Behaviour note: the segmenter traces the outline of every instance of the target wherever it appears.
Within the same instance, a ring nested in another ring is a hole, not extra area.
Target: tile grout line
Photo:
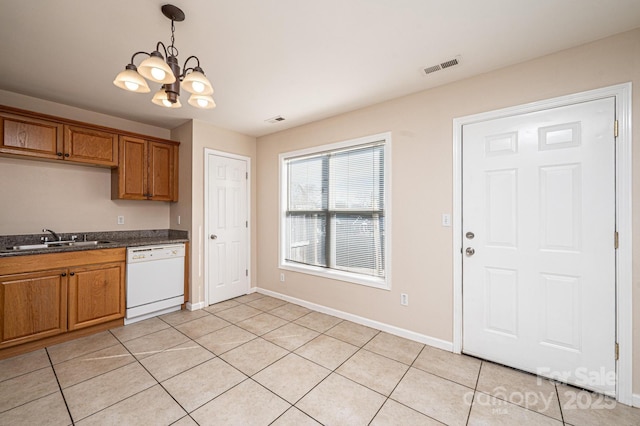
[[[564,418],[564,411],[559,396],[558,384],[556,383],[552,383],[554,384],[554,388],[556,392],[556,396],[558,403],[562,424],[565,425],[567,424]]]
[[[414,368],[420,371],[424,371],[416,367],[413,367],[413,365],[425,349],[427,345],[423,345],[422,349],[420,351],[414,359],[400,379],[389,394],[385,403],[389,400],[391,400],[407,408],[428,418],[444,424],[443,422],[419,411],[401,402],[391,398],[391,396],[395,391],[402,381],[412,368]]]
[[[59,380],[53,363],[50,356],[49,351],[47,347],[44,347],[45,351],[49,360],[51,367],[57,382],[60,393],[63,399],[63,401],[67,410],[67,412],[71,421],[71,425],[75,425],[75,422],[71,412],[64,393]]]
[[[480,376],[482,372],[482,369],[484,365],[484,361],[480,361],[480,367],[478,370],[478,374],[477,376],[475,385],[473,389],[473,395],[470,404],[469,408],[469,412],[467,416],[467,420],[465,424],[468,425],[471,417],[471,413],[473,408],[473,404],[475,400],[476,393],[479,392],[477,388],[479,383]]]

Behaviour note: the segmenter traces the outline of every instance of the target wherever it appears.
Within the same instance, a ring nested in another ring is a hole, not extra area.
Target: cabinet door
[[[0,312],[1,326],[0,347],[9,346],[59,334],[66,331],[67,317],[67,272],[64,268],[39,272],[0,276]]]
[[[125,263],[121,262],[111,263],[71,268],[69,272],[68,313],[68,330],[74,330],[117,319],[123,318],[125,313]]]
[[[58,159],[62,158],[62,133],[63,125],[58,123],[48,121],[35,118],[5,113],[0,114],[0,123],[2,126],[2,142],[0,146],[0,152],[41,158]]]
[[[175,145],[152,141],[149,144],[149,192],[152,200],[167,201],[177,201],[177,186],[174,179],[177,175],[176,164],[177,150]]]
[[[122,136],[119,142],[119,166],[117,170],[112,171],[112,199],[147,199],[148,189],[147,177],[148,173],[147,164],[147,144],[146,140]]]
[[[118,134],[95,130],[76,126],[64,125],[64,158],[76,162],[113,167],[117,166],[118,160]]]

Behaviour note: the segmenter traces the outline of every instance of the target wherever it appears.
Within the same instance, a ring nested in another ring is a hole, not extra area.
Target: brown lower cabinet
[[[65,269],[55,269],[39,272],[7,275],[0,277],[0,296],[2,315],[2,333],[0,345],[6,346],[60,334],[67,330],[67,281]]]
[[[93,265],[72,268],[69,273],[68,298],[68,330],[75,330],[119,318],[123,318],[125,311],[125,262]]]
[[[125,248],[57,253],[0,258],[0,350],[6,348],[55,336],[120,320],[120,326],[125,314]]]

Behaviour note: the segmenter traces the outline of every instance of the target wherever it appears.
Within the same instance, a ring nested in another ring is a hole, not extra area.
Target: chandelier
[[[128,91],[139,93],[149,93],[150,89],[145,79],[162,84],[162,88],[152,97],[152,102],[157,105],[169,108],[180,108],[181,104],[179,99],[181,87],[191,94],[188,103],[195,107],[203,109],[211,109],[216,106],[212,96],[213,88],[200,65],[199,59],[195,56],[189,56],[185,61],[181,71],[178,61],[178,50],[174,45],[174,21],[180,22],[184,20],[185,16],[182,10],[175,6],[167,4],[161,7],[162,12],[171,22],[171,44],[167,47],[161,42],[157,43],[156,50],[150,53],[142,51],[134,53],[129,64],[116,77],[113,83],[118,87]],[[134,64],[134,58],[139,55],[145,55],[149,57],[142,61],[137,68]],[[190,60],[195,60],[196,64],[192,67],[186,67]],[[161,52],[160,47],[164,53],[164,57]]]

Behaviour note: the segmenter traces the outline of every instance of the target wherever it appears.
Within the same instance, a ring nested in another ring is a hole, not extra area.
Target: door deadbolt
[[[218,238],[217,235],[213,234],[211,234],[210,237],[211,240],[214,240]]]
[[[467,256],[473,256],[475,254],[475,250],[471,247],[467,247],[469,248],[466,248],[465,252]]]
[[[475,236],[476,235],[472,232],[467,232],[465,235],[467,239],[473,239]]]

